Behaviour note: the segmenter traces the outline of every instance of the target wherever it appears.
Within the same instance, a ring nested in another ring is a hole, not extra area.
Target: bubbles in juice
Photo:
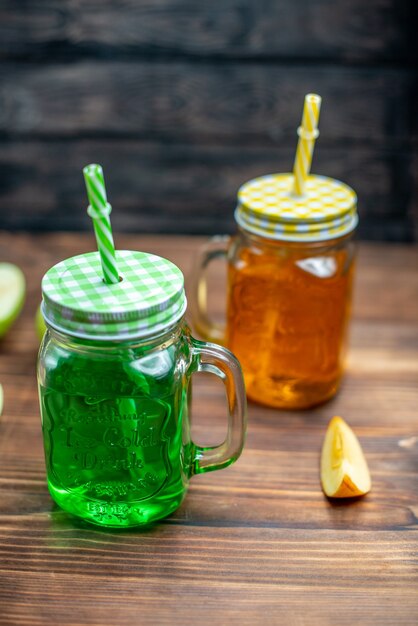
[[[229,267],[229,283],[227,345],[236,355],[242,364],[249,399],[280,408],[303,408],[312,406],[329,398],[336,392],[342,373],[344,353],[350,309],[353,270],[351,247],[337,247],[301,254],[301,249],[291,245],[264,251],[246,248]]]

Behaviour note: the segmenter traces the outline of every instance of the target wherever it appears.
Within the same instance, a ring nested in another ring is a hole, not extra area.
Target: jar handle
[[[221,257],[226,258],[230,241],[230,236],[215,236],[202,246],[198,254],[192,276],[191,285],[191,310],[193,323],[196,330],[204,339],[221,343],[225,343],[225,326],[209,320],[207,309],[207,291],[206,270],[209,264],[214,260]]]
[[[209,447],[201,447],[193,443],[194,454],[193,458],[192,475],[220,469],[228,466],[237,460],[241,453],[244,445],[246,429],[247,409],[245,386],[242,371],[239,363],[235,356],[228,350],[215,344],[202,342],[191,337],[193,361],[192,373],[197,372],[206,372],[211,373],[221,378],[225,386],[228,410],[228,430],[224,442],[217,446]]]

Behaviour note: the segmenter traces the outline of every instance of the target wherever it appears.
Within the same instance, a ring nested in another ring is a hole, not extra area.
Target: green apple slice
[[[20,312],[24,303],[26,286],[24,276],[21,270],[15,265],[8,263],[0,263],[0,338],[4,335],[12,324]]]
[[[44,319],[41,311],[40,306],[39,306],[36,313],[35,320],[35,327],[37,335],[41,341],[46,330],[46,327]]]

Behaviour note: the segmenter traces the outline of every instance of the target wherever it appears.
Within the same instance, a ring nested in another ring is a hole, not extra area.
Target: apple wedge
[[[26,288],[24,275],[20,269],[15,265],[8,263],[0,263],[0,338],[4,335],[12,324],[20,312],[24,302]]]
[[[333,417],[328,426],[321,453],[321,480],[323,491],[328,497],[337,498],[347,498],[361,496],[370,491],[371,483],[369,469],[359,442],[355,434],[341,417]]]

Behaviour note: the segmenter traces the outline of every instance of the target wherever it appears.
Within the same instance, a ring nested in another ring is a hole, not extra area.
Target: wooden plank
[[[141,0],[109,1],[100,4],[93,0],[84,1],[82,7],[77,3],[54,0],[18,5],[12,0],[3,0],[0,6],[0,52],[4,55],[44,58],[72,56],[78,53],[105,56],[117,54],[169,54],[234,58],[327,59],[353,62],[386,60],[392,62],[398,60],[411,62],[413,58],[412,15],[412,3],[392,0],[353,0],[349,3],[339,0],[320,0],[313,3],[308,0],[293,2],[234,0],[218,0],[196,3],[189,0]]]
[[[247,446],[240,461],[220,473],[195,477],[183,506],[170,518],[146,530],[113,532],[91,528],[70,518],[53,505],[46,488],[34,369],[38,341],[33,328],[34,313],[39,300],[39,282],[44,271],[58,260],[94,248],[93,234],[12,235],[0,232],[1,259],[18,263],[25,271],[29,295],[21,316],[0,346],[0,378],[5,390],[5,408],[0,425],[0,625],[43,626],[178,625],[190,622],[249,625],[261,623],[320,626],[351,625],[415,626],[418,607],[417,500],[417,405],[418,277],[416,272],[418,249],[413,247],[361,244],[359,257],[349,367],[343,387],[336,399],[312,411],[280,412],[250,404]],[[374,481],[373,490],[367,497],[348,504],[328,502],[321,493],[318,477],[319,450],[328,418],[337,412],[345,416],[361,438]],[[223,390],[210,377],[197,378],[194,396],[194,437],[203,442],[217,442],[225,429]],[[189,279],[195,253],[204,238],[118,235],[119,247],[148,250],[167,256],[180,265]],[[219,284],[213,295],[216,309],[221,309],[222,291]]]
[[[89,162],[99,161],[104,166],[109,196],[115,209],[112,218],[116,231],[206,233],[233,232],[235,228],[233,217],[237,190],[244,181],[256,176],[276,171],[289,171],[293,165],[294,146],[282,149],[253,147],[197,146],[140,141],[109,140],[39,141],[20,140],[0,143],[0,166],[2,173],[0,184],[0,228],[23,229],[90,229],[90,221],[85,212],[86,198],[81,172],[83,166]],[[319,144],[314,160],[313,171],[342,179],[353,187],[359,195],[360,236],[365,238],[409,241],[413,239],[411,203],[410,157],[407,152],[355,145],[335,147]]]
[[[5,535],[16,547],[5,563],[5,575],[0,597],[4,604],[2,614],[9,624],[49,625],[55,623],[105,626],[117,624],[123,626],[164,624],[168,625],[194,621],[198,615],[200,624],[257,624],[263,621],[292,626],[309,623],[315,626],[331,626],[337,622],[345,626],[355,623],[413,626],[418,605],[414,586],[417,581],[414,556],[416,532],[403,539],[396,533],[347,533],[328,531],[324,534],[274,529],[214,529],[161,525],[141,535],[121,533],[111,535],[94,530],[78,529],[55,514],[47,523],[37,522],[30,531],[27,520],[18,521],[17,539],[10,531]]]
[[[230,62],[221,64],[176,62],[110,62],[83,61],[70,64],[3,63],[0,69],[0,132],[29,136],[112,136],[132,138],[158,138],[162,141],[243,145],[295,146],[296,129],[299,125],[304,95],[313,89],[323,96],[323,105],[320,124],[322,145],[333,143],[340,147],[353,140],[382,147],[409,146],[411,130],[411,111],[408,104],[414,79],[413,70],[401,69],[325,67],[318,66],[290,67],[278,64]]]
[[[406,596],[411,595],[413,583],[418,580],[413,555],[417,533],[413,530],[403,544],[395,532],[374,533],[365,531],[356,534],[331,530],[317,531],[317,544],[310,532],[284,529],[257,528],[257,533],[250,527],[234,529],[228,528],[186,525],[163,523],[144,533],[139,542],[137,536],[122,531],[115,537],[98,530],[76,529],[66,516],[57,511],[50,526],[41,518],[31,530],[28,517],[15,521],[7,519],[1,523],[2,555],[10,572],[50,572],[61,577],[70,567],[74,577],[86,575],[100,585],[100,579],[112,578],[114,582],[132,579],[139,583],[149,581],[151,589],[159,579],[173,575],[180,584],[188,581],[197,590],[205,585],[218,589],[222,580],[233,588],[240,584],[245,587],[252,583],[257,586],[282,584],[291,588],[319,588],[326,585],[332,590],[343,590],[345,585],[360,588],[360,581],[353,585],[353,578],[367,567],[370,583],[374,587],[381,583],[381,593],[401,590],[402,582],[411,577]],[[316,562],[322,580],[315,580],[312,561]],[[252,571],[252,562],[255,558],[265,566]],[[205,568],[199,563],[206,553],[208,560]],[[341,578],[332,580],[336,570],[340,570]],[[30,542],[37,534],[39,538],[38,546]],[[381,551],[385,545],[392,550],[390,554]],[[242,544],[248,544],[248,552],[241,551]],[[315,556],[310,563],[307,556],[309,552]],[[25,569],[25,556],[29,562]]]

